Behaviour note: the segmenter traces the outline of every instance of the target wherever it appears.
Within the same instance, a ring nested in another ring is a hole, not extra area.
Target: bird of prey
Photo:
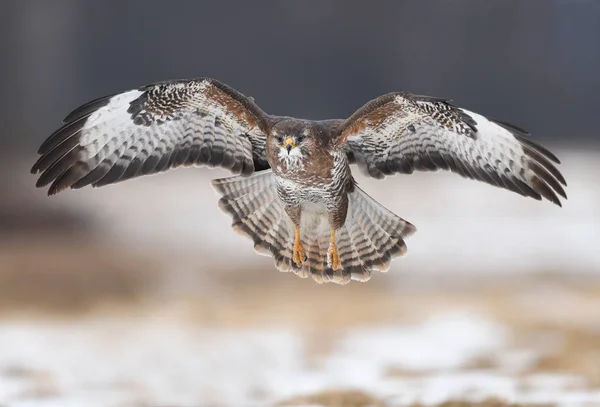
[[[251,238],[258,253],[273,256],[277,269],[322,282],[347,283],[352,280],[367,281],[374,270],[387,271],[392,259],[406,252],[405,239],[417,230],[412,224],[397,216],[361,190],[352,176],[351,165],[355,164],[364,174],[379,179],[397,173],[409,174],[415,171],[447,170],[539,200],[544,198],[560,206],[559,195],[566,199],[564,178],[554,164],[560,163],[555,155],[530,139],[527,132],[517,127],[459,107],[449,100],[400,92],[386,94],[367,103],[346,119],[316,121],[270,115],[261,110],[253,99],[214,79],[198,78],[156,83],[94,100],[76,109],[65,118],[62,126],[45,140],[39,149],[39,157],[31,172],[40,174],[36,187],[49,186],[48,194],[52,195],[68,188],[97,187],[182,166],[218,166],[240,175],[212,181],[213,185],[221,196],[218,206],[233,218],[233,229]]]

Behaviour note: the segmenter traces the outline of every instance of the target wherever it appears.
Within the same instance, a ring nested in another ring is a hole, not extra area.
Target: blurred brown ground
[[[600,389],[600,279],[596,276],[573,276],[540,273],[534,276],[498,276],[477,281],[452,276],[437,278],[435,284],[426,284],[415,274],[405,275],[406,286],[398,288],[386,284],[386,275],[377,276],[367,284],[351,284],[347,286],[320,285],[272,270],[249,269],[224,273],[215,270],[202,277],[210,286],[181,296],[164,291],[169,271],[162,268],[147,254],[131,254],[92,239],[52,235],[52,239],[23,242],[18,239],[4,239],[0,251],[0,312],[3,317],[47,320],[82,319],[96,315],[117,319],[121,316],[169,315],[196,327],[240,329],[267,327],[280,324],[293,327],[302,335],[306,345],[307,363],[315,363],[330,353],[349,328],[390,323],[413,323],[432,315],[466,309],[489,317],[512,331],[511,346],[522,349],[535,349],[539,356],[534,363],[517,373],[525,390],[528,385],[528,376],[537,373],[572,374],[585,379],[587,389]],[[280,401],[277,405],[286,406],[313,404],[332,407],[388,406],[376,396],[349,390],[333,390],[320,393],[301,395]],[[504,362],[492,353],[474,358],[462,371],[501,370]],[[496,399],[483,402],[449,401],[439,407],[475,407],[548,406],[553,404],[513,404]],[[433,373],[391,367],[388,371],[390,377],[410,378]],[[53,394],[41,381],[36,394],[46,397]]]
[[[165,290],[165,282],[172,278],[171,272],[148,253],[133,253],[84,236],[73,237],[55,233],[35,240],[5,236],[0,247],[0,311],[4,316],[25,315],[47,318],[81,318],[87,315],[107,315],[118,318],[121,313],[129,315],[152,313],[175,314],[198,326],[236,328],[261,327],[281,323],[299,328],[306,336],[311,355],[318,357],[329,351],[326,343],[332,344],[347,328],[391,322],[415,322],[437,313],[460,309],[474,310],[513,329],[515,346],[540,348],[542,356],[526,374],[535,371],[572,373],[586,377],[591,386],[600,386],[600,275],[560,274],[539,272],[532,275],[502,275],[471,277],[464,275],[436,276],[435,283],[426,281],[416,273],[405,273],[401,286],[387,284],[388,275],[375,275],[369,283],[352,283],[346,286],[321,285],[273,270],[256,269],[250,264],[247,269],[224,272],[203,270],[202,285],[183,294]],[[493,368],[501,362],[491,356],[473,361],[472,368]],[[389,375],[407,374],[391,369]],[[547,349],[540,347],[542,343],[551,343]]]

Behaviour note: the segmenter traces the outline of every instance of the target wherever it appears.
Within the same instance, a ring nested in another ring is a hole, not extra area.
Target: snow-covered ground
[[[478,401],[493,396],[516,402],[547,403],[559,406],[600,406],[600,389],[589,388],[585,378],[565,373],[543,373],[522,374],[537,356],[531,349],[515,349],[510,346],[511,329],[476,313],[461,311],[437,314],[417,323],[398,323],[350,329],[332,344],[333,348],[327,355],[310,359],[301,332],[283,327],[251,329],[201,328],[181,319],[156,315],[152,317],[112,319],[92,318],[76,321],[5,321],[0,324],[0,402],[10,407],[148,406],[266,406],[300,395],[335,389],[361,390],[384,401],[390,406],[405,406],[417,401],[431,405],[454,399]],[[479,357],[491,354],[501,362],[496,367],[468,366]]]

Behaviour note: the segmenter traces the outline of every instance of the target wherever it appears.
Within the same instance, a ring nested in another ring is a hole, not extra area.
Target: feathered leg
[[[296,225],[295,232],[295,239],[293,247],[293,260],[297,267],[301,267],[303,263],[306,259],[306,253],[302,245],[300,237],[300,227]]]
[[[290,206],[286,205],[285,210],[295,226],[295,237],[293,247],[293,260],[296,265],[299,269],[307,258],[306,252],[301,242],[300,235],[300,223],[301,219],[302,211],[301,207],[297,206]]]
[[[333,270],[337,270],[340,266],[340,258],[335,241],[335,231],[332,227],[330,230],[330,243],[329,248],[327,254],[327,266]]]
[[[343,227],[346,220],[349,204],[348,196],[344,193],[337,197],[336,201],[328,202],[327,206],[328,214],[328,218],[330,229],[330,240],[329,247],[327,251],[327,267],[335,271],[339,269],[341,265],[340,258],[336,243],[336,230],[339,230]]]

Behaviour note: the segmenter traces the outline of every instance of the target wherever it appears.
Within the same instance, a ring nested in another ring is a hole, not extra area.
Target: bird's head
[[[282,151],[290,155],[300,153],[297,149],[303,147],[305,144],[306,139],[308,135],[308,129],[304,127],[294,125],[290,126],[275,126],[272,131],[273,138],[276,142]]]
[[[286,120],[278,123],[271,129],[271,147],[276,156],[282,161],[289,163],[300,159],[308,154],[308,149],[310,129],[297,120]]]

